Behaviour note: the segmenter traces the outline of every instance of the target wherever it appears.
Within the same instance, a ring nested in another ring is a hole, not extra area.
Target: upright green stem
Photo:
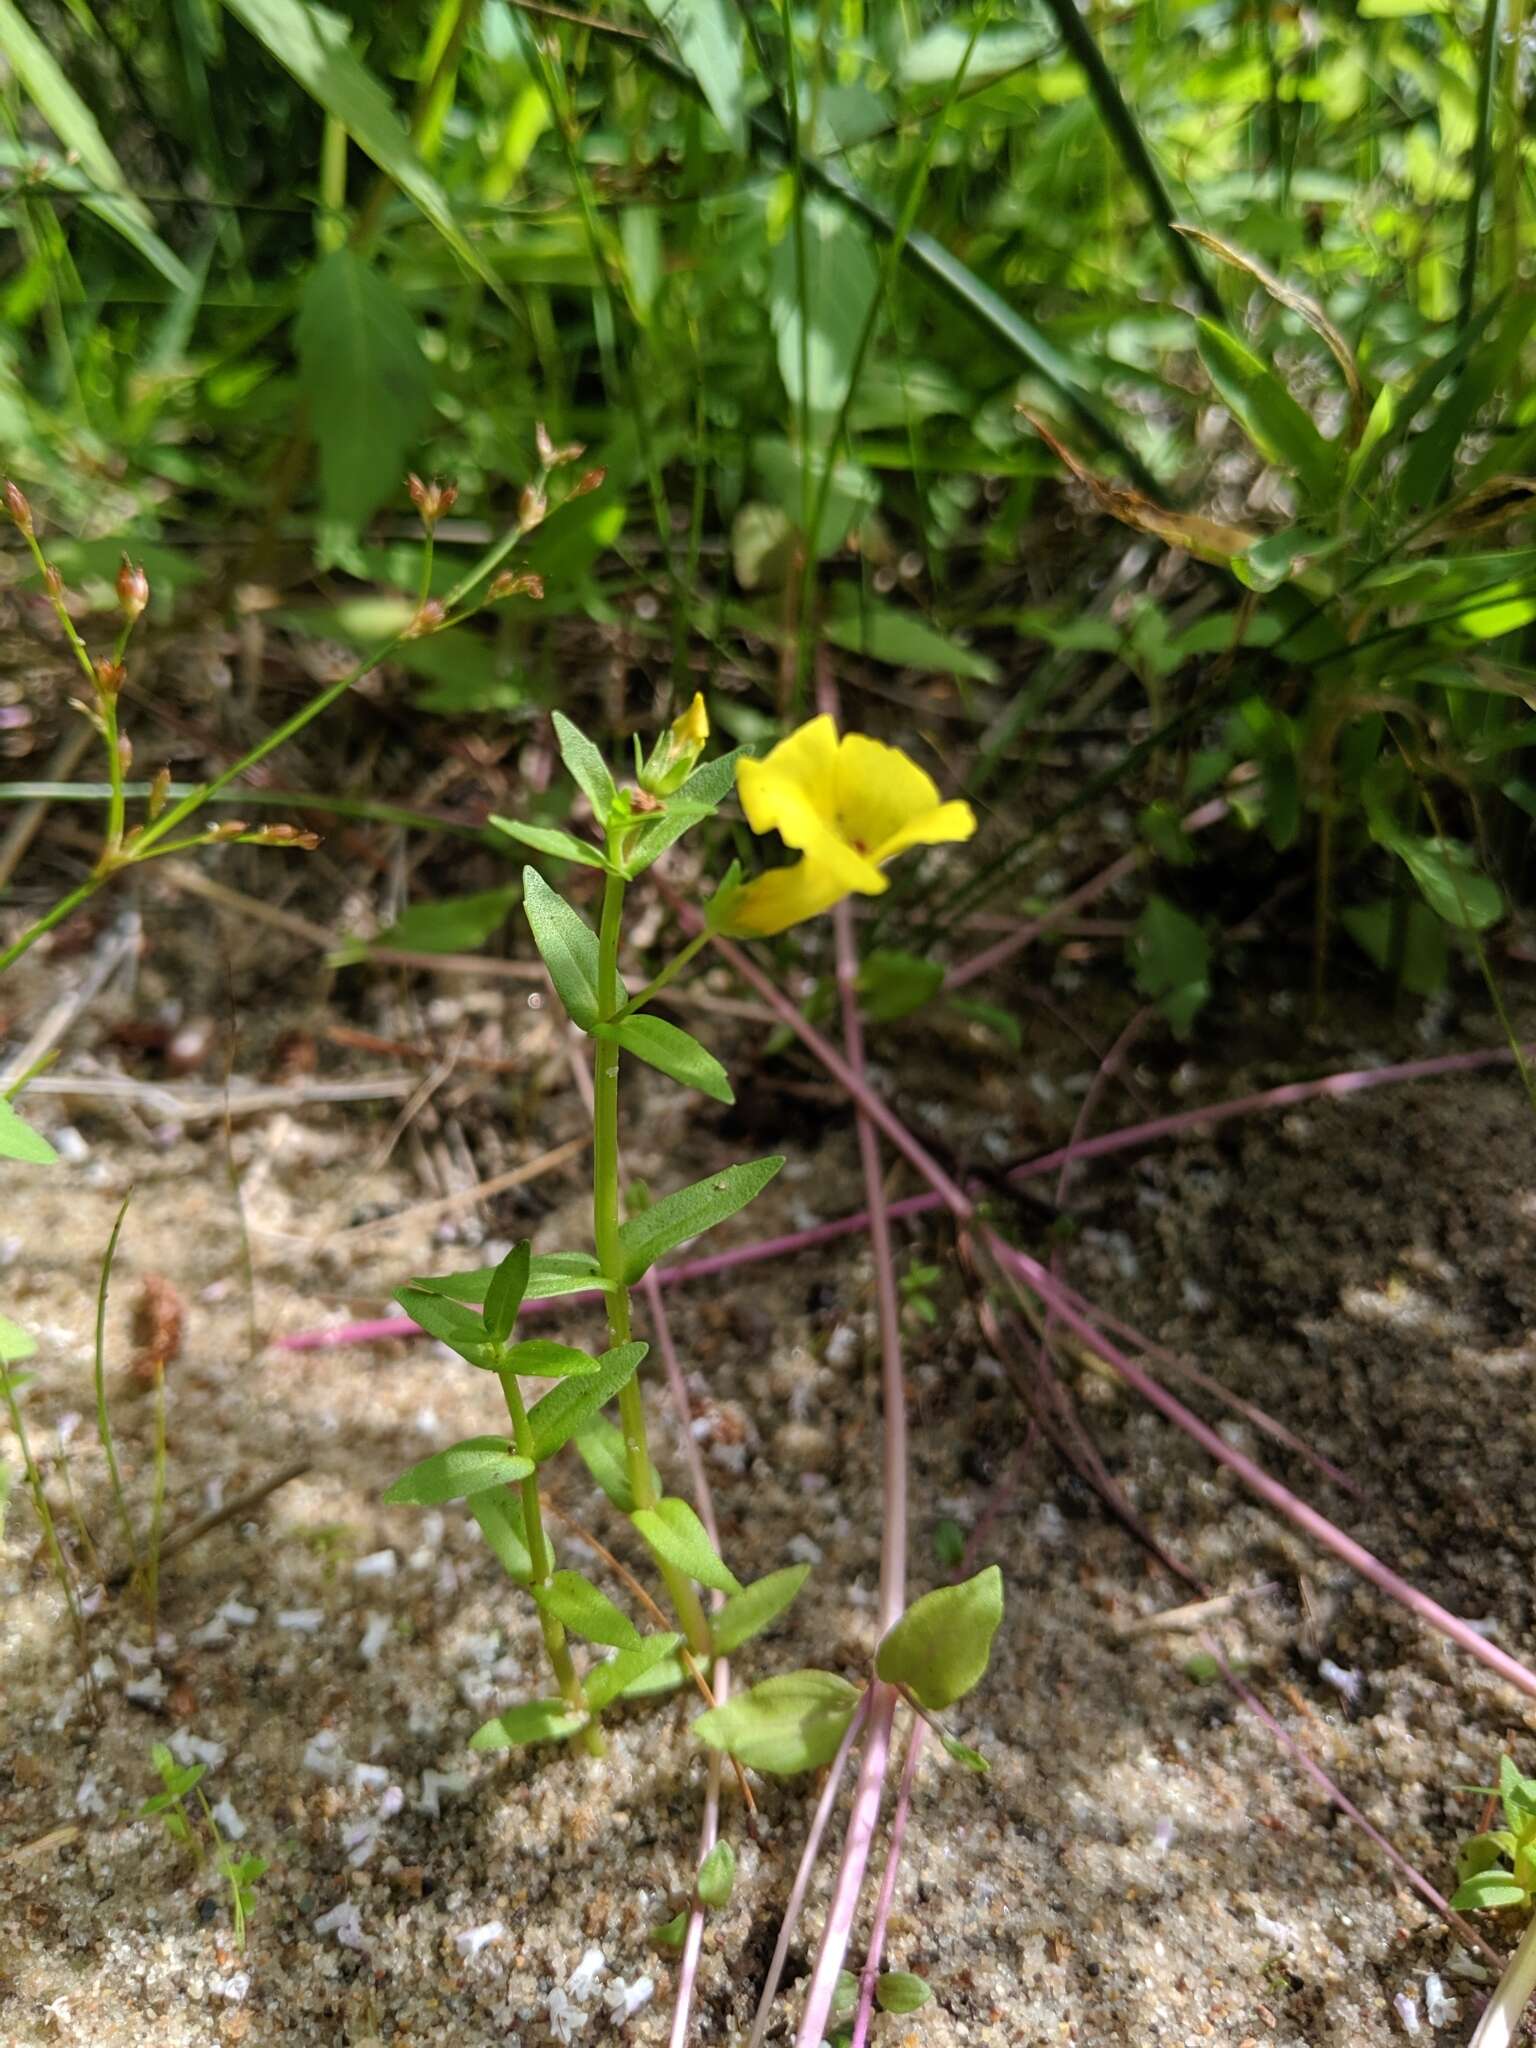
[[[129,1559],[136,1575],[142,1570],[142,1562],[125,1495],[110,1422],[105,1373],[105,1322],[110,1281],[117,1245],[132,1192],[132,1188],[125,1196],[117,1214],[103,1261],[97,1295],[94,1348],[94,1387],[98,1433],[107,1464],[113,1498]]]
[[[613,1042],[596,1040],[593,1127],[594,1244],[605,1286],[610,1346],[630,1342],[632,1321],[629,1293],[624,1280],[620,1225],[620,1171],[618,1133],[619,1047]],[[626,1008],[617,963],[626,883],[622,876],[610,872],[606,878],[599,935],[598,1010],[604,1021],[617,1017]],[[643,1398],[636,1375],[625,1384],[618,1397],[630,1490],[636,1508],[651,1508],[659,1498],[648,1448]],[[710,1631],[696,1587],[681,1571],[658,1560],[669,1596],[690,1648],[699,1655],[711,1654]]]
[[[589,1717],[578,1738],[591,1756],[600,1757],[607,1753],[604,1737],[591,1710],[574,1664],[562,1622],[540,1607],[540,1624],[547,1655],[562,1697],[575,1710]],[[535,1587],[547,1587],[553,1577],[553,1554],[543,1524],[536,1470],[520,1483],[525,1535],[532,1565],[532,1582]],[[534,1460],[534,1438],[514,1371],[498,1373],[512,1426],[513,1438],[519,1455]]]

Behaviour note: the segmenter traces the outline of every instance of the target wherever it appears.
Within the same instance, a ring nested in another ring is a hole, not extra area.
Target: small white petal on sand
[[[333,1934],[339,1946],[363,1952],[366,1946],[361,1925],[360,1911],[356,1904],[349,1901],[337,1905],[319,1916],[313,1923],[314,1931],[319,1935]]]
[[[471,1961],[488,1945],[502,1938],[506,1931],[503,1921],[496,1919],[457,1933],[453,1937],[455,1947],[460,1956]]]

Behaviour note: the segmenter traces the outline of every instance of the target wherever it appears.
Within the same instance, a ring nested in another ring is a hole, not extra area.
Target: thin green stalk
[[[141,1571],[142,1562],[124,1491],[110,1422],[105,1380],[105,1322],[110,1280],[120,1234],[133,1192],[131,1187],[124,1197],[115,1220],[101,1266],[97,1297],[94,1340],[94,1384],[98,1434],[106,1460],[114,1503],[134,1573]]]
[[[574,1664],[563,1624],[540,1606],[539,1615],[545,1649],[561,1695],[572,1708],[588,1717],[578,1737],[590,1755],[602,1758],[607,1746]],[[532,1565],[532,1584],[537,1587],[548,1587],[554,1571],[553,1555],[543,1523],[536,1470],[520,1483],[525,1535]],[[498,1373],[512,1426],[514,1442],[519,1455],[534,1460],[534,1437],[514,1371]]]
[[[151,1642],[157,1631],[160,1556],[166,1488],[167,1456],[165,1373],[163,1361],[157,1361],[155,1376],[155,1428],[153,1485],[145,1571],[145,1589]]]
[[[709,941],[710,933],[707,929],[698,934],[684,946],[660,972],[616,1012],[616,1019],[631,1015],[645,1006],[672,983]]]
[[[21,1452],[24,1472],[37,1516],[42,1527],[51,1563],[65,1600],[74,1630],[83,1668],[89,1677],[85,1621],[44,1488],[41,1473],[33,1454],[9,1364],[0,1359],[0,1389],[4,1395],[9,1416]]]
[[[620,1224],[620,1171],[618,1129],[619,1047],[598,1039],[595,1062],[593,1124],[593,1223],[595,1248],[604,1282],[610,1347],[631,1341],[631,1298],[624,1279]],[[610,1021],[622,1013],[624,998],[617,962],[626,884],[622,876],[611,872],[606,876],[599,937],[598,1006],[600,1017]],[[618,1398],[631,1496],[637,1508],[652,1508],[658,1498],[648,1446],[644,1406],[637,1375],[621,1389]],[[667,1563],[659,1563],[671,1602],[691,1649],[702,1656],[711,1654],[710,1632],[696,1588],[686,1576]]]

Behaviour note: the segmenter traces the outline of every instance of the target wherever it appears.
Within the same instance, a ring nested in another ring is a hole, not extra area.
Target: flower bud
[[[443,482],[435,478],[428,484],[412,472],[408,478],[408,493],[425,525],[430,531],[456,502],[458,492],[457,485],[451,482]]]
[[[524,533],[537,527],[545,518],[548,508],[547,497],[540,487],[530,484],[522,491],[519,503],[519,526]]]
[[[599,467],[585,472],[572,487],[569,493],[570,498],[578,498],[599,489],[605,481],[607,473],[605,468]]]
[[[94,672],[98,688],[104,697],[116,698],[125,679],[126,672],[123,663],[101,657],[94,664]]]
[[[580,458],[585,451],[583,444],[573,443],[557,446],[551,439],[543,422],[538,421],[535,430],[536,446],[541,466],[547,470],[564,466]]]
[[[253,836],[256,844],[291,847],[302,850],[314,850],[320,843],[319,836],[311,830],[285,823],[262,826]]]
[[[419,609],[405,630],[404,637],[410,639],[429,636],[442,626],[446,615],[443,603],[436,599],[428,599]]]
[[[663,798],[675,792],[691,773],[709,738],[709,721],[702,693],[696,692],[690,704],[659,738],[639,776],[641,790]]]
[[[62,602],[64,593],[64,585],[61,573],[51,562],[45,565],[43,574],[45,586],[49,596],[56,604]]]
[[[168,797],[171,781],[171,772],[168,765],[162,765],[153,779],[147,800],[148,819],[152,822],[157,819],[163,810]]]
[[[26,497],[14,482],[7,478],[3,487],[3,494],[6,510],[16,526],[26,537],[31,538],[35,531],[31,507]]]
[[[125,554],[115,583],[120,605],[128,623],[135,623],[149,605],[150,587],[142,565],[134,566]]]
[[[504,571],[496,576],[487,591],[487,602],[498,602],[511,597],[526,596],[536,600],[544,598],[544,585],[542,577],[534,572],[519,572]]]
[[[237,839],[250,830],[248,822],[239,820],[226,820],[212,827],[207,834],[208,843],[215,844]]]

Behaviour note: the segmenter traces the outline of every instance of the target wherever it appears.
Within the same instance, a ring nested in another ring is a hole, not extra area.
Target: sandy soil
[[[674,1965],[647,1941],[691,1879],[705,1770],[676,1701],[615,1714],[606,1767],[540,1750],[485,1760],[464,1745],[485,1715],[542,1687],[536,1629],[463,1514],[383,1508],[381,1488],[430,1447],[496,1424],[484,1381],[432,1344],[251,1354],[242,1239],[223,1134],[136,1104],[36,1098],[67,1159],[13,1187],[4,1222],[5,1306],[41,1339],[26,1414],[67,1516],[58,1434],[89,1405],[94,1278],[118,1202],[133,1183],[108,1325],[113,1409],[135,1510],[147,1502],[152,1405],[128,1385],[129,1314],[147,1273],[169,1277],[186,1305],[186,1344],[169,1380],[171,1525],[302,1456],[309,1471],[167,1564],[156,1640],[127,1596],[106,1596],[88,1622],[94,1703],[20,1493],[1,1548],[0,2044],[544,2044],[550,1995],[596,1945],[607,1969],[587,2002],[583,2048],[613,2036],[604,1990],[649,1973],[657,1990],[624,2030],[635,2044],[665,2040]],[[1314,2048],[1405,2040],[1393,1999],[1410,1996],[1425,2039],[1464,2042],[1478,1999],[1458,1943],[1198,1662],[1197,1636],[1127,1626],[1189,1597],[1028,1432],[1028,1358],[991,1356],[944,1228],[903,1235],[942,1266],[936,1326],[909,1333],[914,1456],[913,1590],[939,1581],[934,1525],[951,1516],[1005,1569],[1009,1608],[989,1677],[954,1719],[994,1765],[986,1780],[924,1760],[888,1955],[935,1986],[926,2012],[875,2024],[879,2043]],[[1229,1416],[1222,1428],[1510,1651],[1536,1659],[1532,1532],[1511,1512],[1530,1470],[1536,1163],[1530,1115],[1509,1072],[1496,1071],[1250,1121],[1086,1170],[1072,1187],[1063,1269],[1081,1289],[1279,1416],[1353,1476],[1357,1502]],[[1531,1766],[1532,1706],[1296,1538],[1120,1386],[1084,1366],[1069,1386],[1111,1473],[1156,1534],[1217,1592],[1244,1592],[1218,1636],[1269,1707],[1407,1855],[1441,1886],[1506,1739]],[[454,1070],[388,1148],[403,1102],[312,1104],[238,1120],[233,1141],[264,1335],[380,1311],[408,1273],[474,1264],[529,1230],[542,1249],[582,1242],[580,1160],[472,1211],[413,1217],[450,1177],[505,1170],[582,1127],[554,1026],[518,986],[441,981],[408,1019],[434,1040],[511,1059],[504,1074]],[[819,1559],[799,1605],[737,1661],[740,1681],[809,1661],[856,1673],[872,1651],[879,1504],[868,1256],[854,1240],[672,1293],[731,1560],[746,1577],[802,1554]],[[648,1082],[632,1163],[657,1188],[775,1143],[792,1162],[764,1205],[720,1234],[722,1244],[860,1207],[853,1134],[807,1067],[754,1058],[759,1029],[730,1017],[703,1022],[732,1057],[742,1101],[728,1114]],[[1066,1137],[1093,1062],[1058,1022],[1030,1011],[1028,1054],[1010,1060],[959,1022],[892,1026],[873,1043],[885,1086],[952,1159],[983,1169]],[[1154,1112],[1376,1058],[1496,1041],[1485,1016],[1394,1017],[1344,1001],[1320,1037],[1260,993],[1237,993],[1196,1068],[1155,1036],[1131,1079]],[[707,1926],[698,2038],[744,2038],[813,1790],[767,1781],[759,1842],[727,1804],[741,1866],[733,1903]],[[133,1814],[151,1790],[150,1744],[172,1738],[212,1762],[206,1782],[270,1862],[241,1957],[217,1881]],[[401,1061],[318,1044],[333,991],[311,964],[289,974],[283,1023],[243,1030],[236,1079],[404,1073]],[[216,961],[190,991],[152,954],[133,990],[102,997],[65,1045],[64,1069],[164,1073],[118,1026],[218,1009]],[[68,1484],[109,1560],[115,1554],[102,1459],[88,1420],[68,1440]],[[612,1539],[615,1517],[572,1461],[552,1474],[561,1505]],[[146,907],[168,964],[211,914],[169,899]],[[37,1020],[42,967],[14,985],[13,1043]],[[399,1031],[405,998],[380,991],[371,1022]],[[1093,1035],[1107,1042],[1126,1013],[1101,992]],[[685,1474],[664,1418],[657,1452],[674,1485]],[[1038,1245],[1050,1213],[1027,1203],[1017,1227]],[[1099,1123],[1139,1114],[1117,1090]]]

